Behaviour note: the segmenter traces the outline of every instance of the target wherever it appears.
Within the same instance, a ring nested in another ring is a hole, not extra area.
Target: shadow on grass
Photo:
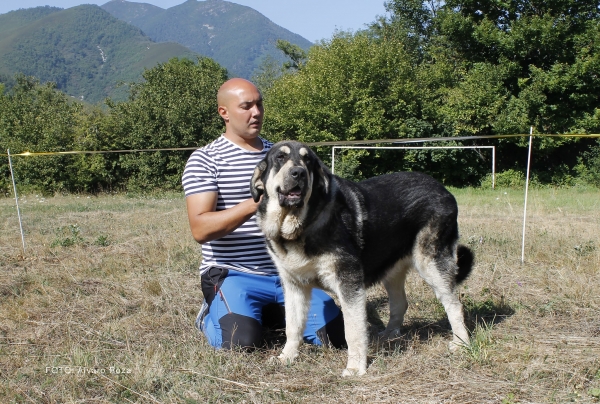
[[[461,300],[463,304],[465,317],[465,322],[468,329],[472,329],[477,325],[488,324],[495,325],[500,323],[515,313],[515,309],[508,304],[502,296],[499,300],[493,298],[492,296],[487,296],[484,300],[478,301],[475,300],[469,296],[463,296]]]
[[[450,341],[452,337],[452,331],[447,317],[442,305],[436,300],[432,306],[431,317],[423,318],[410,317],[403,325],[400,335],[386,340],[380,339],[379,334],[385,329],[386,324],[379,315],[379,310],[388,304],[387,295],[368,300],[366,308],[369,334],[372,348],[374,347],[378,355],[390,355],[396,352],[406,350],[416,343],[429,341],[436,336],[440,336]],[[468,296],[461,296],[463,305],[466,326],[470,333],[479,326],[495,326],[514,314],[515,310],[502,299],[498,301],[491,296],[478,301]],[[276,321],[271,324],[265,324],[263,336],[263,344],[260,349],[270,351],[280,351],[286,342],[285,327],[281,321],[282,317],[275,317],[280,321]]]
[[[439,307],[434,308],[431,318],[418,318],[412,317],[409,321],[405,321],[399,335],[386,340],[380,339],[379,334],[384,330],[386,325],[379,315],[379,309],[389,303],[386,296],[373,299],[367,302],[367,315],[371,345],[375,347],[378,354],[388,355],[400,351],[404,351],[416,342],[426,342],[436,336],[440,336],[449,340],[452,338],[452,330],[446,314],[440,303],[436,301]],[[462,301],[467,330],[471,333],[479,326],[493,327],[514,314],[515,310],[501,298],[499,302],[491,297],[477,301],[468,296],[462,296]]]

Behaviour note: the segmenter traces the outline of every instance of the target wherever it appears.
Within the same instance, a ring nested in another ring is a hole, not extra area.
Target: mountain
[[[144,33],[157,42],[170,41],[179,43],[198,53],[211,58],[228,69],[230,76],[250,78],[255,70],[268,54],[283,63],[284,59],[282,53],[274,46],[277,40],[282,39],[297,45],[306,50],[313,45],[310,41],[277,25],[255,10],[249,7],[222,0],[207,0],[203,1],[189,0],[177,6],[165,9],[148,4],[131,2],[124,0],[112,0],[100,7],[116,17],[141,29]]]
[[[114,17],[97,5],[82,5],[73,8],[63,9],[52,7],[41,7],[19,10],[0,15],[0,77],[7,81],[17,73],[38,77],[42,82],[51,81],[56,82],[59,89],[75,97],[94,103],[100,101],[109,96],[117,100],[125,98],[127,91],[124,86],[117,88],[117,83],[122,82],[139,81],[144,68],[150,68],[161,62],[165,62],[174,57],[187,57],[195,59],[196,54],[187,48],[177,43],[157,43],[144,34],[141,30]]]
[[[140,28],[149,20],[151,20],[165,12],[165,9],[146,3],[130,2],[126,1],[114,0],[107,3],[100,7],[115,17],[121,20]]]

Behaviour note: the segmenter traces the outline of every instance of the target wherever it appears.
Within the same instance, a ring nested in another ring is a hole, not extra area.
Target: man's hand
[[[218,196],[216,192],[204,192],[186,197],[186,203],[191,232],[195,240],[199,243],[205,243],[228,235],[244,223],[257,211],[260,200],[257,204],[251,199],[242,202],[232,208],[217,212],[216,208]]]

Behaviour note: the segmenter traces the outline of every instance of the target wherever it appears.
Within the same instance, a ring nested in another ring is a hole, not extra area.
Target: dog
[[[401,172],[379,176],[358,182],[353,182],[333,175],[312,150],[305,144],[293,141],[275,143],[255,169],[250,184],[253,200],[259,203],[256,220],[266,239],[266,244],[281,277],[285,298],[286,342],[279,358],[283,363],[290,363],[297,357],[310,304],[311,288],[321,288],[337,295],[344,316],[345,332],[348,349],[348,362],[342,376],[361,375],[366,372],[368,344],[366,305],[366,288],[378,282],[382,282],[389,296],[390,320],[381,336],[388,338],[399,333],[408,305],[404,287],[408,268],[413,267],[432,288],[446,310],[453,333],[452,350],[469,342],[469,336],[464,323],[463,307],[453,289],[470,274],[475,259],[469,248],[458,244],[457,205],[455,198],[444,186],[426,174],[414,172]]]

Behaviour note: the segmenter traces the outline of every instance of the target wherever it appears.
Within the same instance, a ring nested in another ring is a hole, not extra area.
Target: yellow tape
[[[196,150],[201,146],[197,146],[195,147],[173,148],[165,148],[143,149],[117,150],[90,151],[73,151],[51,152],[26,152],[14,154],[11,153],[10,157],[19,156],[52,155],[62,155],[85,154],[95,154],[118,153],[147,152],[162,151],[175,151]],[[8,154],[1,154],[4,156],[8,156]]]
[[[338,141],[310,142],[306,143],[310,146],[339,146],[390,143],[411,143],[432,142],[455,141],[462,141],[482,139],[496,139],[522,137],[529,137],[531,134],[507,134],[503,135],[466,136],[452,137],[439,137],[417,138],[390,139],[368,140]],[[118,153],[151,152],[160,151],[180,151],[195,150],[201,146],[193,147],[171,148],[136,149],[124,150],[81,151],[43,152],[26,152],[15,154],[11,154],[11,156],[30,156],[53,155],[95,154]],[[600,138],[600,134],[533,134],[532,137],[577,137]],[[8,156],[8,154],[0,154],[3,156]]]

